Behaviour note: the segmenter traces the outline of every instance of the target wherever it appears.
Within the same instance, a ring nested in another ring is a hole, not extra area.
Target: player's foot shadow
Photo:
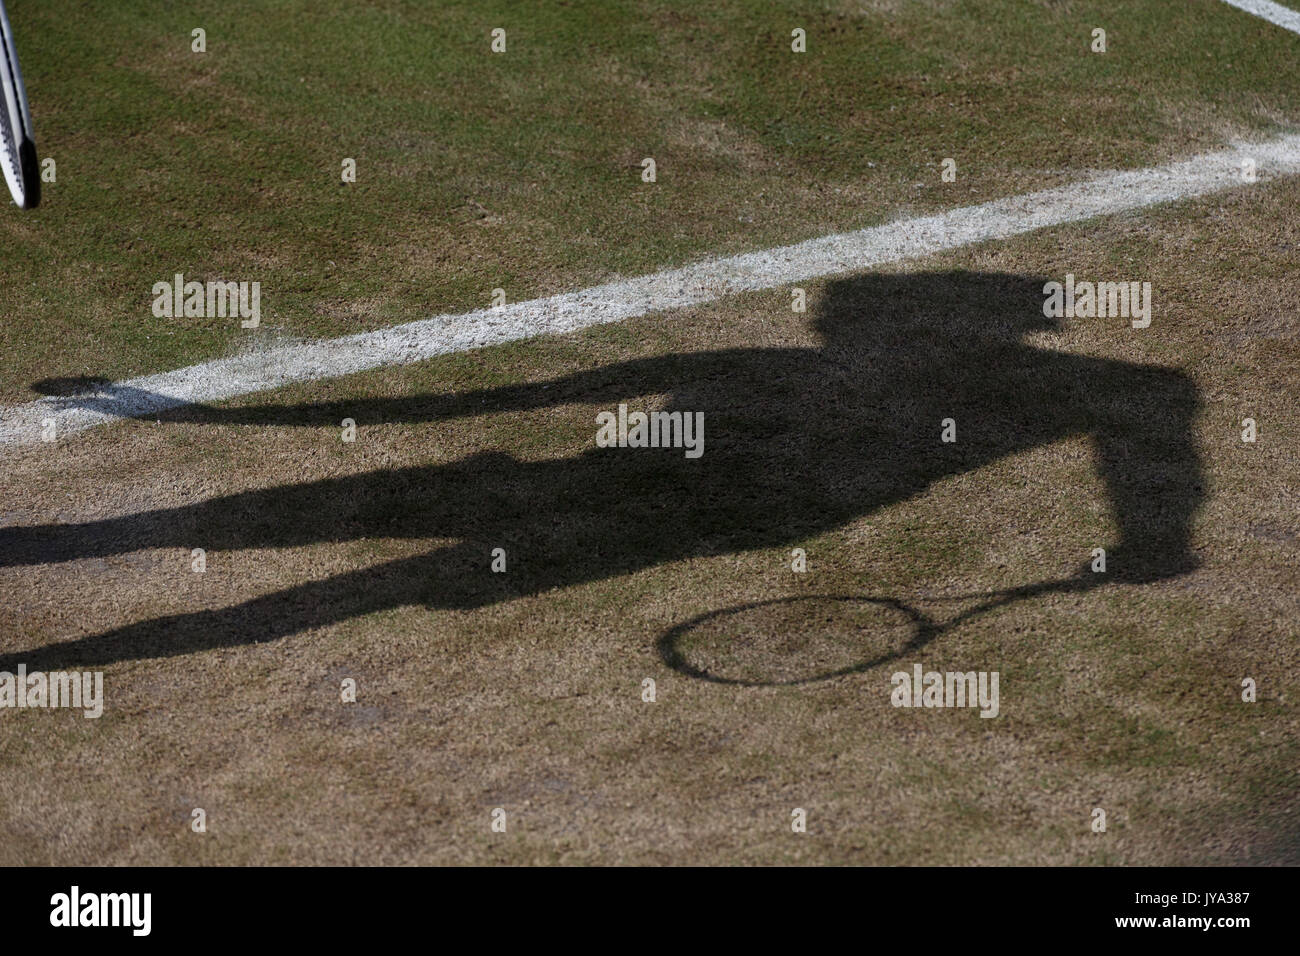
[[[645,396],[670,394],[665,410],[704,415],[703,455],[688,458],[682,448],[597,448],[595,422],[588,426],[592,448],[567,459],[525,462],[500,453],[269,488],[97,522],[0,529],[0,566],[65,561],[156,547],[205,548],[212,552],[391,537],[460,543],[289,587],[237,605],[136,622],[110,631],[0,655],[0,669],[94,665],[272,640],[404,604],[463,609],[624,574],[684,558],[794,545],[924,491],[934,481],[1073,435],[1091,435],[1118,528],[1105,575],[1066,575],[1070,587],[1165,578],[1193,567],[1189,525],[1202,497],[1201,469],[1191,430],[1200,402],[1191,381],[1175,371],[1062,353],[1025,343],[1027,333],[1051,326],[1042,313],[1042,278],[952,272],[911,275],[872,275],[830,283],[815,315],[820,347],[740,349],[669,355],[604,366],[556,380],[469,393],[248,408],[188,407],[156,416],[170,421],[330,426],[350,417],[358,423],[433,421],[579,403],[646,410]],[[506,549],[507,572],[490,571],[494,548]],[[1042,495],[1054,508],[1067,490],[1044,485]],[[946,418],[955,424],[957,442],[940,441]],[[1116,319],[1114,335],[1138,334]]]

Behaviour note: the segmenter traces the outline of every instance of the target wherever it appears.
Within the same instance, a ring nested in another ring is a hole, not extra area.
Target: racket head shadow
[[[922,611],[896,598],[878,595],[810,594],[750,602],[702,613],[674,626],[659,637],[656,648],[663,663],[680,674],[711,683],[744,686],[797,686],[868,671],[920,649],[942,630]],[[842,638],[832,646],[824,639],[836,635]],[[799,640],[789,640],[795,630]]]

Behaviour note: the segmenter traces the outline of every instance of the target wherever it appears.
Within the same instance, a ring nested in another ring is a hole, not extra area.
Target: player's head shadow
[[[432,465],[418,458],[409,464],[302,483],[293,482],[97,522],[0,529],[0,566],[57,562],[153,548],[206,548],[210,554],[372,539],[428,540],[433,549],[295,585],[238,604],[134,622],[103,633],[0,656],[0,670],[8,664],[98,664],[270,640],[406,604],[469,609],[699,557],[791,546],[925,492],[936,481],[1057,440],[1082,435],[1092,438],[1117,526],[1108,577],[1072,576],[1073,586],[1160,579],[1191,567],[1190,520],[1201,499],[1200,465],[1190,430],[1199,399],[1186,377],[1163,369],[1072,355],[1025,344],[1025,335],[1052,327],[1042,314],[1042,278],[951,272],[865,276],[831,282],[811,303],[818,346],[754,347],[666,354],[590,368],[561,378],[470,392],[295,405],[273,402],[229,408],[186,408],[160,417],[197,423],[324,426],[331,442],[342,417],[366,423],[426,422],[582,404],[608,408],[646,396],[669,394],[671,407],[704,413],[707,439],[703,456],[691,461],[678,449],[598,448],[593,445],[567,457],[524,460],[497,451]],[[489,570],[496,546],[510,555],[506,574]],[[1059,507],[1063,489],[1043,484],[1044,506]],[[942,441],[941,424],[955,420],[957,441]],[[1064,561],[1069,569],[1084,564],[1087,550]]]
[[[1044,278],[1013,274],[949,271],[915,274],[884,274],[829,282],[815,306],[813,326],[827,346],[843,346],[865,351],[882,350],[903,354],[923,352],[941,342],[959,351],[974,342],[992,346],[1016,344],[1035,333],[1060,332],[1061,321],[1044,315]]]

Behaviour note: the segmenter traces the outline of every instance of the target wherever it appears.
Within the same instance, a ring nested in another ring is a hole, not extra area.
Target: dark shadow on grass
[[[706,612],[675,625],[659,637],[656,648],[662,663],[685,676],[717,684],[744,686],[797,686],[865,672],[915,653],[949,630],[999,607],[1046,594],[1087,590],[1095,585],[1095,581],[1082,573],[1065,578],[1053,579],[977,595],[981,603],[942,621],[893,595],[805,594],[745,603]],[[683,642],[700,626],[749,611],[807,601],[867,603],[891,609],[909,622],[910,638],[900,646],[872,654],[852,664],[806,677],[787,679],[744,679],[716,673],[694,663],[682,647]]]
[[[953,273],[870,275],[831,283],[814,321],[823,345],[813,348],[750,348],[668,355],[590,369],[552,381],[459,394],[254,408],[185,407],[161,414],[163,420],[231,424],[324,425],[437,421],[578,402],[646,408],[638,396],[671,394],[667,409],[705,413],[705,454],[688,460],[679,449],[594,448],[572,458],[535,463],[492,452],[441,465],[420,465],[258,490],[102,521],[0,530],[0,565],[38,564],[112,555],[150,547],[204,547],[210,552],[372,538],[453,539],[457,544],[290,588],[234,606],[136,622],[116,630],[0,656],[0,669],[87,666],[267,641],[380,610],[413,604],[463,609],[624,574],[683,558],[793,545],[925,491],[933,482],[1069,436],[1089,435],[1120,531],[1108,549],[1108,573],[1045,580],[1018,595],[1166,578],[1196,566],[1188,544],[1192,517],[1202,498],[1202,472],[1191,429],[1200,401],[1190,380],[1175,371],[1055,352],[1025,344],[1026,333],[1053,326],[1042,314],[1042,280],[1014,275]],[[507,548],[510,572],[489,572],[490,550]],[[956,419],[958,442],[940,443],[940,422]],[[1043,485],[1041,495],[1055,505],[1074,490]],[[1141,335],[1116,318],[1114,335]]]

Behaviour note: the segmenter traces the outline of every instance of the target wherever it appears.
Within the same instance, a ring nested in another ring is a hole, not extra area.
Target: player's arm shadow
[[[548,382],[453,395],[238,410],[233,422],[336,424],[334,416],[373,421],[414,421],[580,402],[608,403],[630,395],[671,391],[673,408],[702,411],[710,424],[704,457],[691,462],[674,449],[597,448],[565,459],[526,462],[501,454],[480,454],[447,464],[382,470],[334,479],[262,489],[99,522],[0,529],[0,565],[45,563],[154,547],[291,547],[314,542],[403,537],[460,543],[275,591],[240,604],[131,623],[112,630],[0,656],[0,669],[108,663],[266,641],[403,605],[468,608],[623,574],[686,558],[789,545],[828,532],[923,491],[933,482],[1060,439],[1091,435],[1118,531],[1104,576],[1081,571],[1025,583],[1014,596],[1029,598],[1049,588],[1091,587],[1115,580],[1152,581],[1193,568],[1191,522],[1203,496],[1201,468],[1192,432],[1200,401],[1191,382],[1178,371],[1071,355],[1025,343],[1027,333],[1045,328],[1041,278],[955,272],[861,277],[830,283],[815,311],[820,347],[740,350],[665,356],[596,369]],[[504,575],[489,571],[491,548],[505,546],[512,562]],[[1056,509],[1069,490],[1043,485],[1043,502]],[[945,417],[957,422],[957,443],[939,440]],[[1129,330],[1116,319],[1115,334],[1149,334]],[[1064,560],[1072,572],[1087,553]]]
[[[359,427],[399,422],[408,424],[445,421],[507,411],[524,411],[575,402],[595,403],[627,400],[674,390],[693,376],[707,376],[712,371],[723,372],[736,361],[737,349],[658,356],[582,370],[554,379],[452,393],[428,393],[410,396],[300,403],[274,403],[226,406],[203,404],[180,405],[138,416],[165,423],[176,423],[292,427],[337,427],[348,417]],[[78,404],[97,410],[114,411],[114,406],[88,397]],[[34,384],[33,389],[50,395],[47,382]]]

